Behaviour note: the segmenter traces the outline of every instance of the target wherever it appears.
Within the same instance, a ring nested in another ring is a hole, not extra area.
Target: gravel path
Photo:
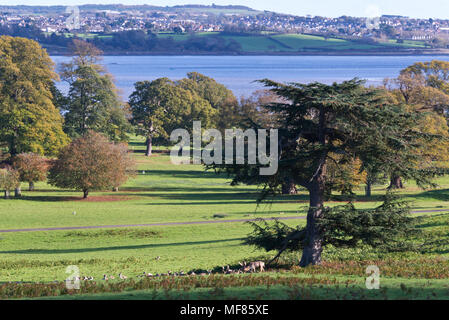
[[[219,220],[203,221],[181,222],[154,223],[150,224],[134,224],[112,225],[91,226],[67,227],[40,228],[16,229],[12,229],[0,230],[0,233],[27,232],[42,231],[70,230],[89,229],[119,228],[132,227],[140,227],[163,226],[186,225],[216,224],[217,223],[231,223],[252,221],[256,221],[258,219],[233,219],[229,220]],[[266,218],[263,220],[272,220],[276,219],[281,220],[296,220],[305,219],[307,216],[296,216],[292,217],[288,217]],[[449,212],[449,209],[440,209],[438,210],[423,210],[411,211],[416,214],[426,213]]]

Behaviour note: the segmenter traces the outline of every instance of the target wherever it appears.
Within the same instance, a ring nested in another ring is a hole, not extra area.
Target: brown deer
[[[254,261],[256,262],[251,262],[248,264],[245,262],[243,262],[243,264],[239,262],[239,263],[242,267],[242,271],[245,272],[257,272],[258,267],[260,271],[260,272],[264,272],[265,264],[263,261]]]

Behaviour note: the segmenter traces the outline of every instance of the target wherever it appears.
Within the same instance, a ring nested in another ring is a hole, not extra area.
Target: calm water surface
[[[449,56],[105,56],[102,62],[115,79],[116,84],[121,91],[122,96],[126,100],[133,90],[135,82],[145,80],[153,80],[160,77],[167,77],[174,80],[185,77],[188,72],[195,71],[206,75],[215,79],[229,88],[238,96],[248,96],[254,91],[262,87],[253,81],[266,78],[283,82],[299,82],[306,83],[316,81],[326,83],[338,82],[356,77],[367,80],[368,84],[381,84],[383,79],[387,77],[396,77],[400,70],[416,62],[436,59],[449,61]],[[69,57],[59,56],[51,56],[56,63],[67,61]],[[67,86],[60,82],[59,87],[66,92]]]

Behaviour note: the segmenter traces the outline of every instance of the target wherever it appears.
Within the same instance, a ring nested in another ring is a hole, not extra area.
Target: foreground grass
[[[202,276],[168,276],[156,278],[138,278],[121,281],[83,281],[79,290],[67,290],[63,282],[48,284],[16,284],[12,283],[0,285],[0,298],[14,298],[79,299],[83,300],[94,299],[259,299],[404,299],[449,299],[449,261],[445,259],[420,259],[422,260],[368,261],[354,263],[328,262],[319,267],[274,269],[262,274],[227,275],[217,274]],[[377,262],[381,270],[380,289],[371,291],[366,288],[364,273],[366,266]]]
[[[325,298],[352,299],[395,299],[399,298],[422,299],[433,298],[448,299],[449,216],[441,212],[421,214],[430,216],[418,223],[420,227],[435,243],[424,251],[389,254],[368,248],[344,249],[327,248],[323,254],[325,265],[304,270],[295,267],[299,258],[298,254],[286,256],[276,268],[265,274],[248,276],[256,279],[249,282],[231,279],[237,276],[214,276],[217,282],[208,282],[201,278],[191,281],[175,279],[171,287],[158,287],[159,279],[136,278],[144,272],[159,273],[213,269],[217,271],[224,265],[236,266],[242,260],[268,259],[274,255],[243,245],[241,239],[250,232],[249,225],[242,223],[230,223],[106,229],[0,233],[0,288],[0,298],[12,298],[53,296],[81,299],[101,298],[106,299],[228,298],[269,299],[275,298],[310,299]],[[35,192],[25,192],[22,199],[0,200],[0,229],[85,226],[124,224],[139,224],[165,222],[218,221],[225,219],[237,219],[299,216],[304,215],[307,208],[307,194],[302,191],[297,195],[276,198],[271,204],[256,206],[257,188],[248,186],[230,187],[227,177],[204,171],[201,166],[175,166],[171,164],[168,155],[158,152],[151,158],[144,158],[142,140],[134,139],[130,144],[138,163],[139,175],[122,187],[120,192],[93,192],[90,201],[83,201],[79,192],[57,189],[40,182]],[[410,182],[402,193],[407,199],[413,201],[414,210],[444,210],[449,208],[449,178],[440,178],[438,190],[423,191]],[[76,265],[83,276],[92,276],[96,280],[85,282],[86,291],[66,293],[63,281],[68,277],[66,267],[70,265]],[[365,286],[365,267],[371,264],[378,265],[381,271],[381,290],[367,290]],[[373,197],[365,199],[361,188],[358,192],[358,208],[372,207],[380,203],[385,186],[375,186]],[[102,282],[103,274],[114,275],[117,279],[120,272],[131,280]],[[305,220],[288,220],[288,225],[304,224]],[[342,204],[342,200],[327,203],[331,206]],[[176,281],[187,281],[184,285]]]
[[[349,284],[352,282],[342,280],[341,284],[324,284],[309,285],[297,284],[288,286],[276,285],[269,286],[265,285],[248,287],[206,288],[189,288],[169,290],[127,290],[117,293],[107,293],[87,294],[49,297],[43,298],[53,300],[109,300],[113,299],[128,300],[160,300],[177,299],[220,300],[224,299],[235,300],[282,300],[286,299],[293,300],[329,299],[350,300],[393,300],[397,299],[404,300],[449,300],[449,288],[446,281],[434,281],[422,280],[412,281],[405,279],[384,280],[381,290],[367,290],[364,284],[364,279],[358,279],[358,284]]]

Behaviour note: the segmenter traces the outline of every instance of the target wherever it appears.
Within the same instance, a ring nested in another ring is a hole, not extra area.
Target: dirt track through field
[[[256,221],[258,219],[234,219],[230,220],[216,220],[184,222],[169,222],[163,223],[141,224],[112,225],[90,226],[82,226],[43,228],[14,229],[0,230],[0,233],[26,232],[43,231],[72,230],[87,229],[103,229],[107,228],[111,229],[115,228],[136,227],[166,226],[187,225],[215,224],[218,223],[231,223],[252,221]],[[302,220],[306,218],[306,216],[295,216],[293,217],[276,217],[266,218],[262,219],[267,221],[276,219],[279,220]],[[411,211],[415,214],[424,213],[428,213],[449,212],[449,209],[441,209],[439,210],[423,210]]]

